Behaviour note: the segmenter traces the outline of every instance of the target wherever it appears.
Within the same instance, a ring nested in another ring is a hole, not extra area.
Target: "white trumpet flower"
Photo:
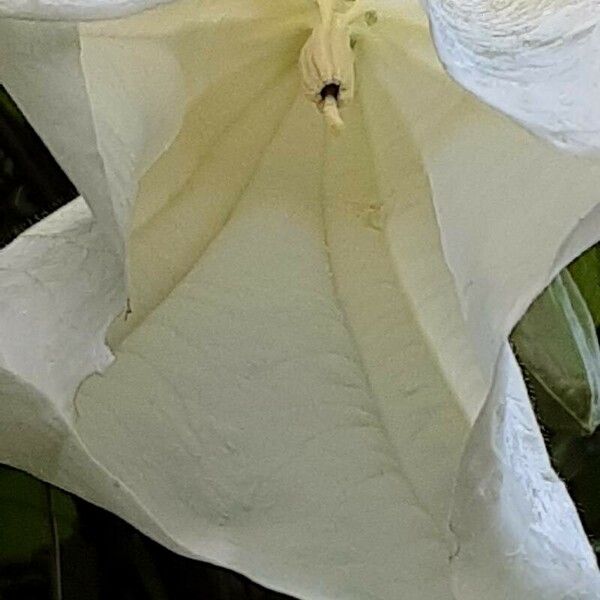
[[[600,237],[599,161],[570,155],[526,132],[505,115],[566,150],[591,154],[599,148],[600,6],[595,0],[425,0],[355,0],[180,0],[164,5],[146,0],[0,0],[0,78],[83,196],[26,231],[0,253],[0,459],[109,509],[174,551],[234,569],[273,589],[308,599],[504,600],[600,598],[600,575],[573,504],[552,468],[506,337],[529,304],[561,268]]]

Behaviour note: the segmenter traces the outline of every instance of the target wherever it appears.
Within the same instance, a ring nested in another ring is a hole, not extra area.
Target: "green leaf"
[[[536,300],[514,330],[512,338],[521,361],[537,384],[574,420],[584,433],[591,434],[600,422],[600,350],[593,321],[582,295],[568,271],[564,270]]]
[[[3,468],[0,472],[0,563],[12,563],[30,560],[32,556],[41,550],[50,548],[52,543],[52,535],[49,523],[47,495],[45,484],[19,471]],[[56,491],[53,496],[53,512],[58,524],[60,539],[67,539],[72,533],[77,517],[75,506],[69,496]]]
[[[596,245],[584,253],[568,267],[570,273],[578,287],[586,303],[591,314],[596,327],[600,326],[600,247]]]

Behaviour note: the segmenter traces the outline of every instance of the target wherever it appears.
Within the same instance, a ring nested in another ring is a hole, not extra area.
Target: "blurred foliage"
[[[589,249],[569,265],[568,269],[579,289],[587,305],[593,320],[596,327],[600,326],[600,246],[596,245]]]
[[[49,496],[52,492],[47,486],[19,471],[4,469],[0,473],[0,520],[2,525],[0,529],[0,546],[1,560],[12,563],[29,561],[53,541],[50,529],[48,525]],[[55,494],[52,511],[60,524],[60,537],[66,539],[71,535],[76,517],[76,511],[73,503],[67,495]]]
[[[583,297],[567,269],[560,273],[534,302],[513,331],[512,341],[518,350],[519,357],[536,383],[543,391],[536,395],[549,401],[539,408],[546,424],[562,429],[563,422],[572,427],[575,433],[592,434],[600,423],[600,349],[593,321]],[[565,411],[570,418],[565,419]]]

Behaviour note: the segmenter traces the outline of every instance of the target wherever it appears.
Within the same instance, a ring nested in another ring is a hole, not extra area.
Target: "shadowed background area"
[[[6,245],[22,231],[77,196],[77,191],[58,166],[41,141],[20,112],[4,88],[0,85],[0,247]]]

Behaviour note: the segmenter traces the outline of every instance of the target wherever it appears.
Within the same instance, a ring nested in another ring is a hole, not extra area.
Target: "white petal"
[[[0,326],[11,333],[0,340],[0,457],[112,510],[173,550],[233,568],[271,587],[305,598],[472,599],[478,573],[501,598],[535,590],[549,561],[581,561],[582,587],[592,594],[598,583],[591,551],[563,486],[553,484],[547,514],[564,516],[565,527],[525,533],[535,560],[529,576],[513,565],[498,574],[499,559],[521,533],[510,527],[504,540],[494,536],[506,510],[516,509],[514,525],[535,503],[519,477],[497,503],[476,497],[482,470],[472,469],[473,451],[466,455],[454,520],[461,544],[453,583],[448,558],[458,550],[446,522],[466,433],[493,383],[495,367],[510,327],[555,271],[598,235],[584,216],[594,207],[599,168],[558,155],[466,96],[442,73],[414,4],[381,4],[382,23],[358,40],[358,99],[346,112],[347,131],[337,141],[327,138],[317,112],[300,98],[296,61],[313,19],[301,1],[288,14],[243,13],[244,7],[222,2],[191,20],[190,4],[182,3],[118,21],[82,26],[5,22],[0,32],[0,44],[18,59],[3,66],[2,78],[83,193],[93,213],[78,200],[36,226],[0,253],[0,268],[14,270],[0,280]],[[472,444],[511,481],[517,461],[535,484],[549,469],[540,435],[531,437],[533,452],[488,452],[497,432],[486,416],[507,401],[505,357]],[[82,384],[73,403],[74,388],[87,375],[106,366],[108,355],[101,341],[108,323],[124,305],[123,241],[126,236],[131,316],[116,318],[108,334],[117,361]],[[559,569],[543,592],[559,599],[572,581]],[[575,541],[563,552],[544,542],[567,534]],[[509,403],[505,416],[520,410],[527,425],[537,432],[532,413]],[[501,424],[519,443],[523,432],[509,419]],[[463,508],[474,496],[479,501],[473,522]],[[51,83],[60,69],[62,86]],[[545,177],[527,178],[537,168]]]
[[[136,13],[154,7],[170,0],[76,0],[72,2],[66,2],[62,0],[0,0],[0,17],[11,17],[20,19],[58,21],[81,21],[89,19],[95,19],[112,18]]]
[[[599,227],[596,192],[600,174],[598,161],[571,158],[528,136],[501,117],[461,95],[451,83],[440,81],[436,84],[431,71],[423,71],[421,56],[394,67],[395,52],[379,40],[369,50],[367,72],[386,84],[399,113],[403,115],[417,140],[429,177],[446,260],[452,272],[461,306],[486,380],[493,383],[486,407],[475,426],[457,486],[453,523],[460,545],[455,564],[455,594],[464,599],[489,598],[506,598],[507,580],[511,581],[509,597],[522,598],[539,597],[560,599],[574,590],[573,573],[577,569],[579,598],[597,597],[600,586],[596,562],[586,542],[563,485],[551,474],[542,440],[516,368],[504,347],[506,338],[531,301],[567,263],[598,238]],[[379,98],[385,94],[374,82],[361,86]],[[429,106],[414,90],[431,90]],[[548,575],[548,563],[552,563],[552,579]],[[572,545],[561,542],[567,536]]]
[[[552,469],[517,363],[506,343],[499,360],[495,383],[466,450],[461,473],[457,483],[452,528],[460,541],[453,563],[454,589],[457,599],[476,600],[485,597],[493,600],[506,598],[507,580],[511,598],[532,598],[592,600],[600,596],[600,580],[596,558],[590,551],[583,529],[563,484]]]
[[[150,9],[161,7],[171,10],[168,5],[174,4],[176,0],[4,0],[0,0],[0,18],[7,17],[18,19],[38,21],[67,21],[82,22],[126,17],[147,11],[147,23],[151,28],[156,22]],[[293,11],[300,9],[306,10],[311,7],[313,0],[286,0],[282,2],[274,3],[269,0],[255,0],[251,3],[244,0],[201,0],[201,3],[191,0],[178,0],[176,8],[169,13],[184,27],[188,27],[198,20],[206,16],[211,16],[216,19],[223,17],[235,19],[258,15],[273,14],[289,15]],[[168,33],[171,23],[163,33]]]
[[[600,5],[594,0],[549,0],[541,3],[528,0],[510,0],[500,3],[493,0],[423,0],[430,17],[432,31],[439,56],[453,78],[486,102],[510,116],[535,133],[568,150],[584,153],[597,152],[600,148],[600,110],[598,99],[600,80]]]

